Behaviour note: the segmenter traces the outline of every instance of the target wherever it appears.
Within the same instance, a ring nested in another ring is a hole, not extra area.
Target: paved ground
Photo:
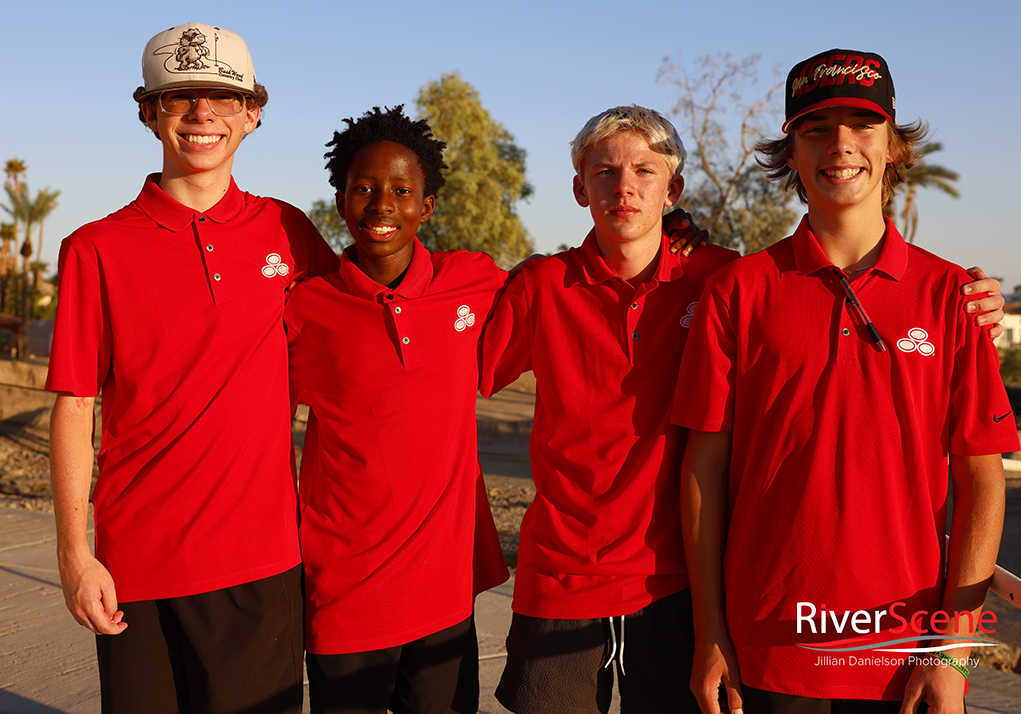
[[[93,635],[76,625],[64,607],[54,555],[54,530],[52,514],[0,507],[0,714],[97,714],[100,710]],[[531,402],[527,383],[516,390],[505,391],[503,400],[481,401],[479,407],[481,460],[489,487],[532,486],[527,458],[527,439]],[[483,714],[501,714],[507,711],[492,697],[504,664],[504,638],[509,625],[512,584],[508,583],[480,596],[477,603]],[[972,714],[1021,714],[1021,676],[977,667],[973,672],[969,709]],[[1009,482],[1007,520],[999,561],[1014,572],[1021,571],[1021,472],[1015,472]],[[999,639],[1021,645],[1021,611],[991,595],[986,604],[1000,616]]]
[[[0,711],[4,714],[97,714],[100,708],[93,637],[74,623],[64,607],[54,556],[54,528],[51,514],[13,509],[0,509],[0,692]],[[510,619],[511,583],[480,595],[477,607],[483,697],[480,712],[490,714],[507,712],[492,696],[503,667],[503,641]],[[977,667],[973,672],[969,709],[972,714],[1001,714],[1021,712],[1021,676]]]

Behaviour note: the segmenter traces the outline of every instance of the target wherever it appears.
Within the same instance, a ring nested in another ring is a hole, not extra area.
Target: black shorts
[[[612,630],[608,618],[575,620],[535,618],[514,613],[507,641],[507,663],[496,693],[497,698],[505,707],[518,714],[606,714],[610,707],[614,674],[617,669],[622,714],[647,714],[651,712],[678,712],[698,714],[699,708],[689,686],[694,644],[690,590],[684,590],[654,602],[639,611],[622,618],[613,617]]]
[[[386,714],[387,708],[396,714],[422,713],[427,714],[476,714],[479,704],[479,679],[478,646],[474,617],[470,616],[461,623],[406,644],[367,652],[327,655],[308,653],[306,660],[309,683],[310,710],[312,714]]]
[[[96,637],[103,714],[182,714],[188,712],[244,712],[248,714],[300,714],[302,704],[303,602],[301,566],[279,575],[207,593],[178,598],[120,603],[128,627],[118,635],[100,635]]]
[[[859,700],[849,699],[820,699],[790,695],[760,690],[742,685],[742,702],[744,711],[750,714],[898,714],[902,705],[902,701]],[[927,704],[923,702],[918,707],[918,714],[923,714],[929,710]]]

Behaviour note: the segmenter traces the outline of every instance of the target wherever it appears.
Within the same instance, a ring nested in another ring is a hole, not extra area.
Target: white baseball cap
[[[232,31],[200,23],[190,23],[171,28],[156,34],[147,42],[142,59],[144,94],[180,87],[225,87],[250,94],[254,92],[255,75],[250,53],[243,39]]]

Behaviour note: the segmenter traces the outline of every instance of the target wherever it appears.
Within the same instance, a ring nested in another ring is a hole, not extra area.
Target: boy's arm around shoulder
[[[681,517],[685,554],[690,578],[695,630],[695,648],[690,686],[704,714],[719,713],[718,692],[721,685],[725,688],[730,710],[740,714],[742,705],[739,672],[736,656],[727,629],[725,616],[723,564],[728,518],[727,480],[731,452],[732,434],[731,430],[714,432],[690,430],[681,469]]]
[[[997,279],[987,277],[982,269],[976,266],[966,271],[974,280],[962,286],[961,295],[973,298],[965,303],[964,308],[967,313],[975,316],[974,321],[977,326],[987,326],[986,334],[994,340],[1004,332],[1004,327],[1000,323],[1004,317],[1004,310],[1005,300],[1001,294],[1001,285]]]

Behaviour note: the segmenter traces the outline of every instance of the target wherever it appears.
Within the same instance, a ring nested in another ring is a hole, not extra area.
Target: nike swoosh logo
[[[1008,416],[1012,413],[1008,412],[1002,416],[998,417],[994,415],[993,420],[994,418],[994,422],[998,423],[1002,421]]]

